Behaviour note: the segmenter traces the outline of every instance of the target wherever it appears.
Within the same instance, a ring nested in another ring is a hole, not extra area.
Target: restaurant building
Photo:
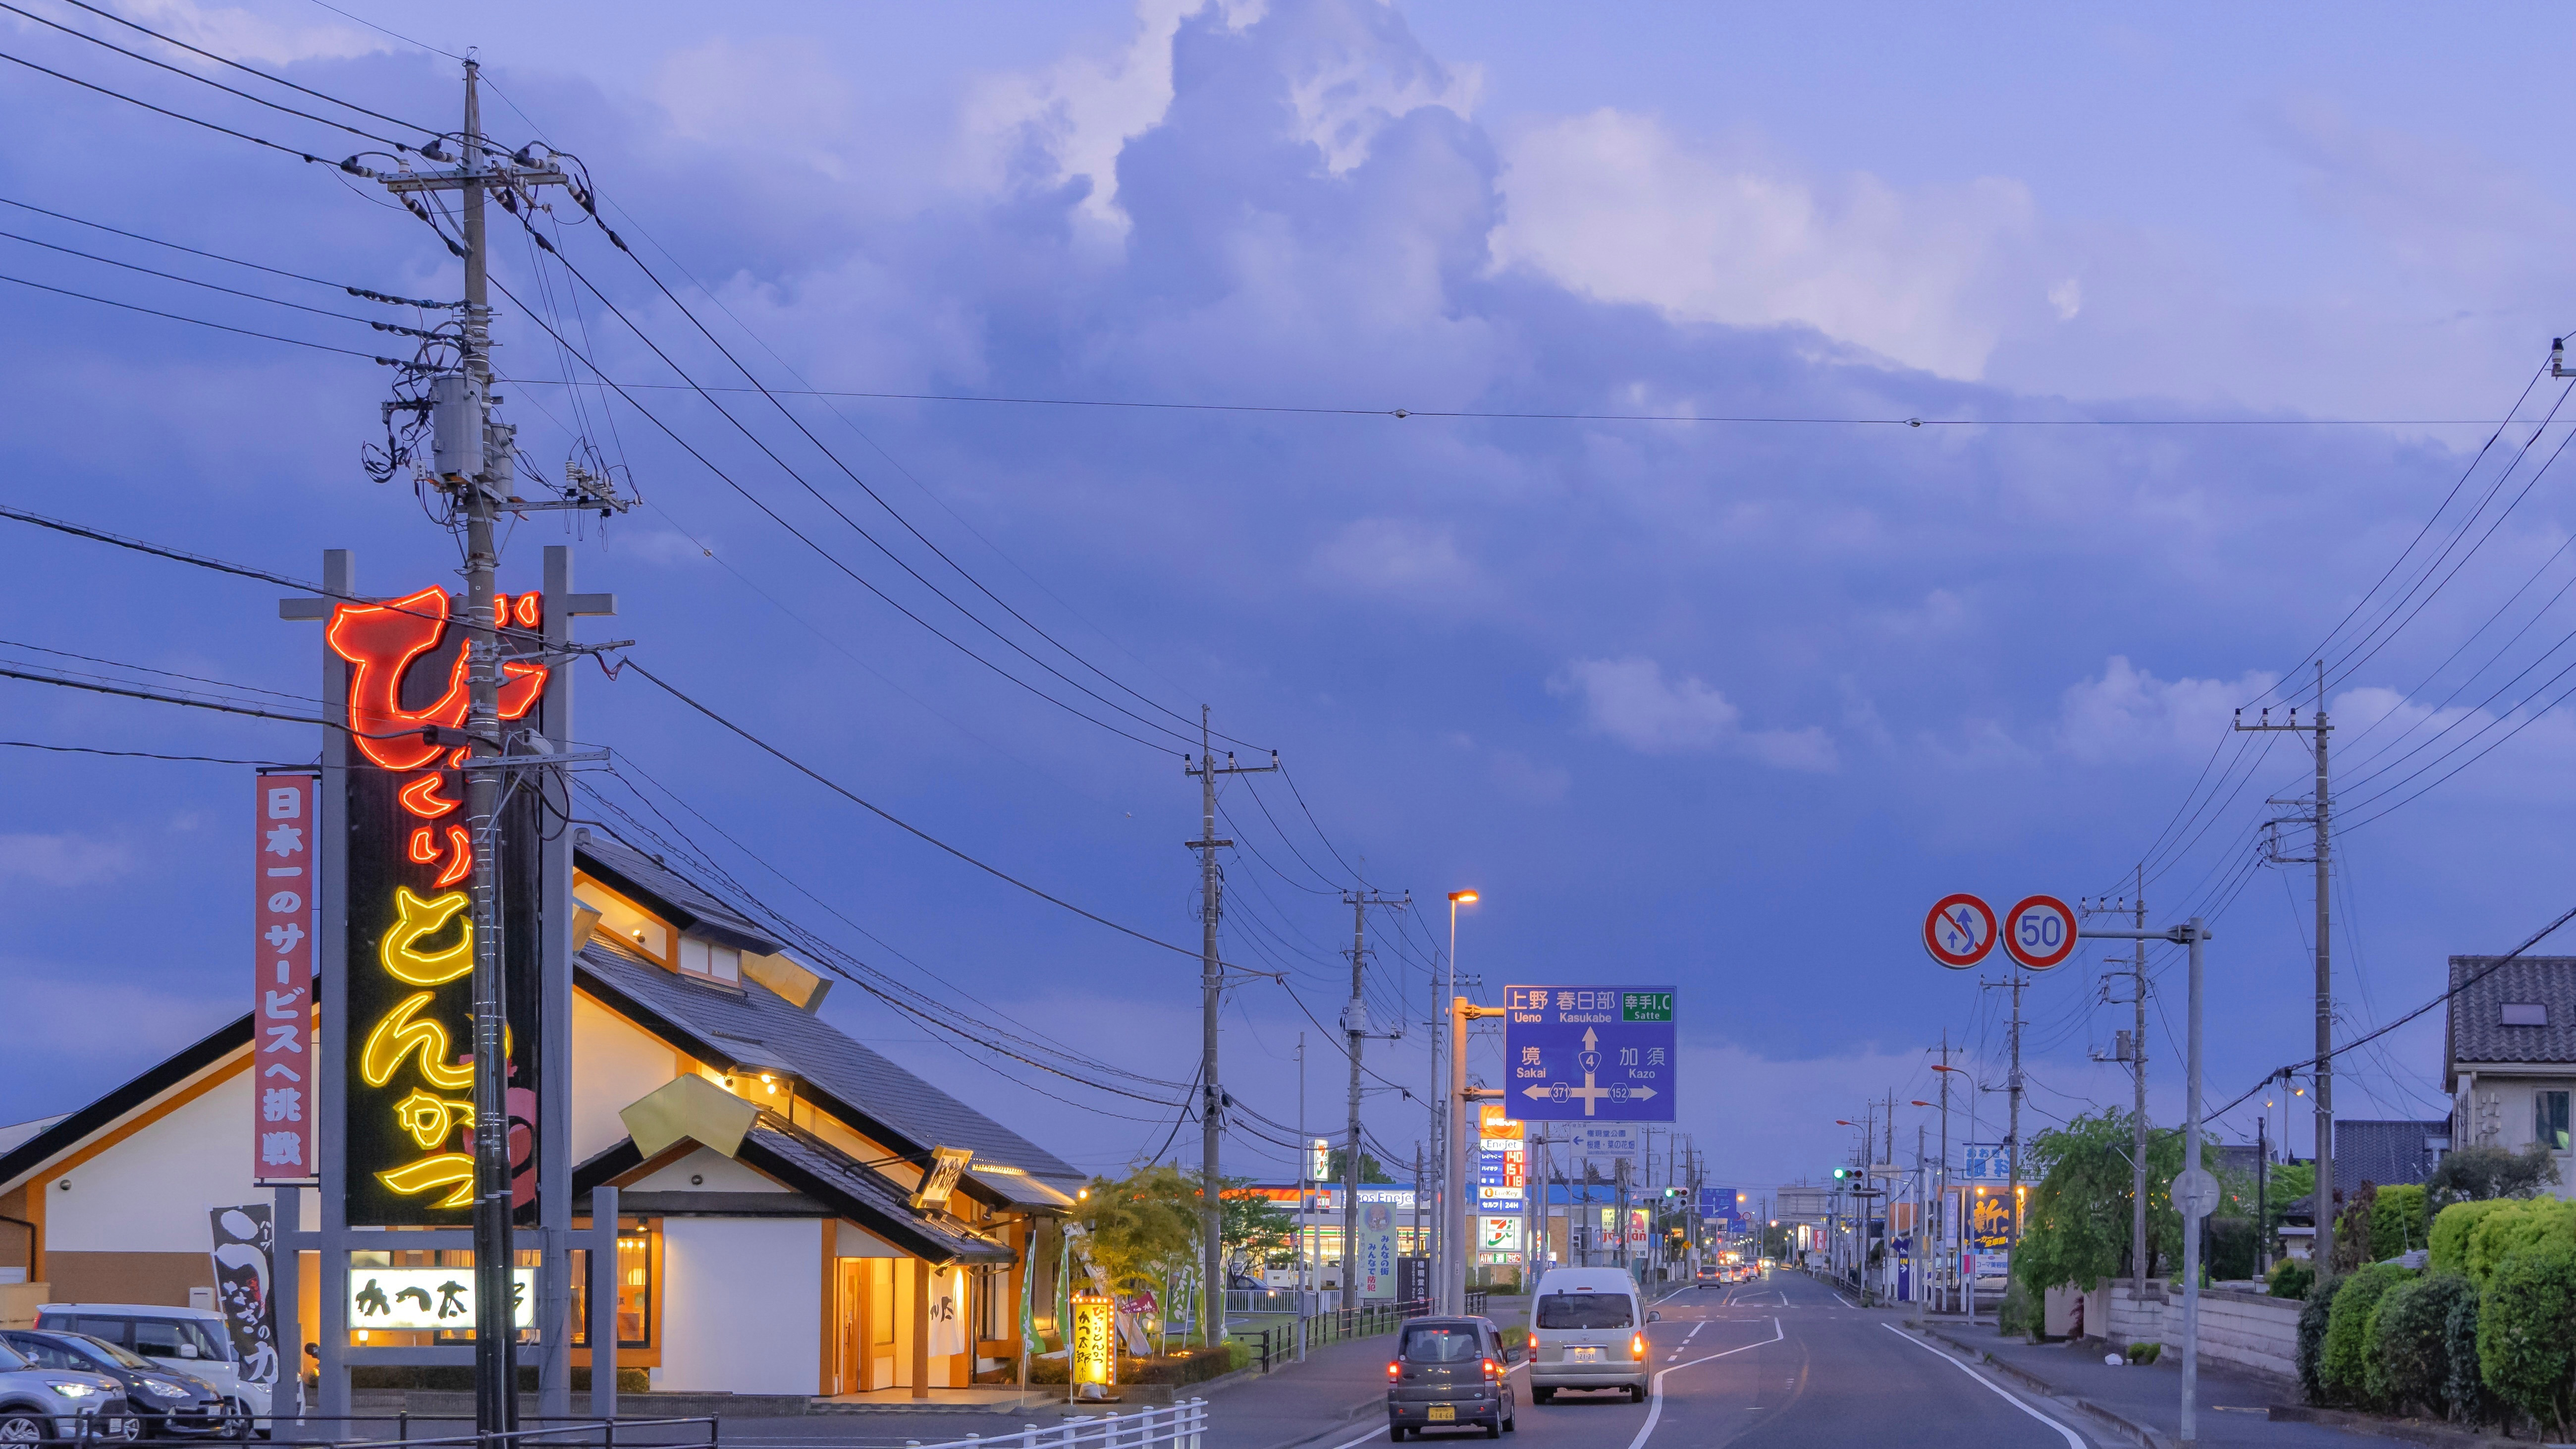
[[[645,1372],[653,1389],[775,1394],[924,1393],[1017,1371],[1024,1290],[1042,1333],[1053,1329],[1060,1219],[1085,1179],[1075,1168],[844,1033],[817,1013],[832,984],[762,925],[659,859],[583,831],[575,839],[574,899],[579,904],[569,1079],[575,1225],[584,1228],[595,1188],[619,1188],[616,1363]],[[253,1017],[243,1014],[69,1115],[0,1129],[0,1279],[43,1284],[46,1301],[203,1304],[213,1291],[209,1212],[270,1198],[253,1184]],[[405,1316],[377,1309],[399,1270],[470,1264],[466,1252],[404,1250],[402,1229],[352,1230],[382,1242],[354,1253],[347,1321],[353,1347],[470,1342],[455,1329],[365,1327]],[[944,1203],[915,1203],[938,1149],[973,1152]],[[309,1250],[296,1317],[309,1344],[323,1319]],[[306,1232],[319,1217],[316,1191],[301,1192]],[[572,1363],[588,1366],[593,1348],[576,1328]]]

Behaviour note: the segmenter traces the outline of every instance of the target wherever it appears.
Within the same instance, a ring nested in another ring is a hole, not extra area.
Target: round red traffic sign
[[[2002,943],[2012,959],[2030,970],[2045,970],[2063,962],[2072,954],[2079,933],[2076,916],[2062,900],[2048,895],[2032,895],[2014,905],[2003,922]]]
[[[1968,969],[1981,962],[1994,946],[1998,935],[1996,918],[1987,903],[1975,895],[1963,893],[1946,896],[1933,907],[1924,924],[1923,941],[1929,954],[1942,965],[1954,969]]]

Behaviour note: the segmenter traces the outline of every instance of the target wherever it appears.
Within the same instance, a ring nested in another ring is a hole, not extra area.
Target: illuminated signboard
[[[462,730],[469,700],[465,630],[450,627],[451,599],[434,587],[382,604],[340,604],[328,624],[328,646],[348,664],[347,874],[348,1050],[345,1054],[347,1221],[357,1226],[452,1226],[470,1222],[473,1198],[472,977],[475,952],[469,898],[475,846],[464,812],[463,747],[427,732]],[[514,1207],[526,1207],[535,1191],[539,995],[537,885],[540,816],[533,777],[508,792],[499,816],[498,907],[510,1060],[507,1095]],[[542,663],[508,657],[535,649],[535,641],[505,634],[500,709],[505,721],[528,719],[539,704],[547,669]],[[543,605],[532,593],[497,600],[503,618],[533,629]]]
[[[1113,1386],[1116,1382],[1115,1329],[1115,1304],[1108,1296],[1089,1292],[1073,1295],[1072,1382],[1077,1385]]]
[[[352,1268],[349,1277],[348,1325],[353,1329],[471,1330],[474,1323],[474,1270],[470,1267]],[[519,1328],[532,1328],[535,1268],[521,1267],[514,1270],[513,1318]]]

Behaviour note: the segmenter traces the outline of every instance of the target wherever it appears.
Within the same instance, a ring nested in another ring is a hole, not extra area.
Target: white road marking
[[[2070,1449],[2087,1449],[2085,1442],[2075,1431],[2044,1413],[1965,1364],[1927,1343],[1904,1333],[1893,1325],[1882,1322],[1880,1326],[1895,1334],[1906,1342],[1930,1352],[2034,1418],[2054,1429],[2063,1437]]]
[[[1685,1346],[1705,1326],[1706,1320],[1704,1320],[1694,1326],[1683,1341]]]
[[[1662,1381],[1680,1368],[1693,1366],[1784,1340],[1785,1331],[1776,1315],[1772,1320],[1775,1328],[1775,1337],[1702,1357],[1658,1372],[1653,1377],[1647,1418],[1627,1449],[1642,1449],[1659,1421],[1663,1400]],[[1348,1449],[1347,1445],[1335,1449]]]

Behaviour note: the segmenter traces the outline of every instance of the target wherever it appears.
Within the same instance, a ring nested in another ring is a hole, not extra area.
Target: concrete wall
[[[651,1371],[654,1389],[806,1394],[823,1392],[822,1325],[826,1222],[808,1219],[668,1218],[663,1220],[661,1366]]]
[[[2203,1362],[2220,1362],[2287,1380],[2296,1378],[2296,1326],[2302,1302],[2239,1289],[2210,1288],[2200,1294],[2199,1347]],[[2169,1351],[2179,1353],[2183,1328],[2182,1298],[2160,1282],[2149,1282],[2145,1299],[2132,1304],[2127,1279],[2109,1285],[2112,1342],[2158,1341]]]

